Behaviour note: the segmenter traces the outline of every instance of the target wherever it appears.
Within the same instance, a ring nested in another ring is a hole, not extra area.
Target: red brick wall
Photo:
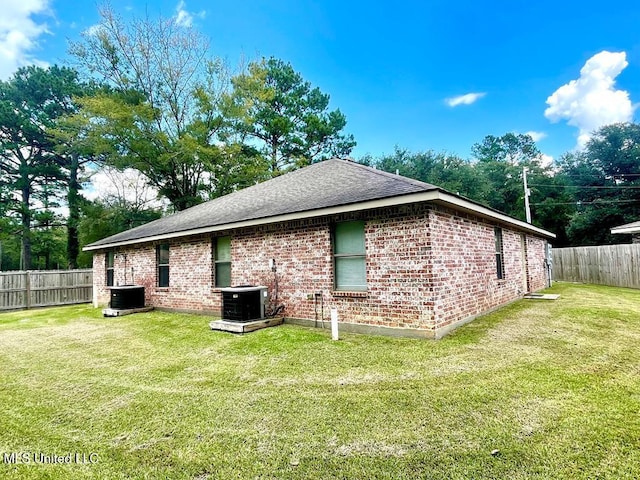
[[[528,268],[531,289],[544,288],[544,240],[526,235],[526,257],[522,234],[503,228],[505,279],[499,280],[496,276],[494,226],[484,221],[436,206],[409,205],[332,218],[309,219],[219,233],[231,236],[231,267],[232,285],[267,285],[274,304],[275,277],[269,266],[269,258],[276,261],[278,285],[278,304],[285,305],[284,316],[321,321],[321,304],[313,294],[321,291],[325,322],[329,320],[330,308],[337,308],[341,322],[432,331],[449,326],[517,298],[526,291],[525,274]],[[147,303],[158,307],[219,312],[221,295],[214,287],[212,241],[216,237],[203,235],[170,241],[170,287],[157,288],[155,243],[116,249],[115,284],[123,284],[126,270],[128,282],[145,285]],[[367,292],[349,293],[333,291],[333,266],[331,231],[333,222],[357,219],[365,220]],[[96,301],[101,304],[108,302],[108,291],[105,287],[105,252],[94,255],[94,278]]]
[[[95,308],[101,305],[106,305],[109,301],[109,292],[106,286],[106,267],[105,260],[106,252],[101,251],[94,253],[92,261],[93,277],[93,303]]]
[[[367,280],[370,305],[366,314],[371,324],[393,327],[407,327],[419,329],[431,329],[433,318],[433,302],[430,296],[432,280],[431,264],[432,258],[431,235],[429,225],[428,208],[412,206],[405,209],[397,209],[394,215],[389,215],[382,212],[367,222],[365,231],[367,260]]]
[[[233,285],[264,285],[269,287],[271,306],[275,306],[275,275],[278,279],[278,296],[277,303],[286,307],[283,314],[291,317],[314,318],[314,302],[306,297],[322,290],[326,294],[332,284],[331,267],[331,245],[329,224],[327,219],[314,220],[295,222],[284,225],[259,227],[252,229],[247,229],[232,236],[231,245],[232,255],[231,272]],[[276,274],[269,267],[269,259],[274,259],[276,263]]]
[[[212,253],[210,236],[169,240],[170,283],[168,287],[157,287],[156,243],[148,243],[135,246],[117,248],[114,263],[114,285],[129,284],[145,285],[146,303],[157,307],[216,312],[220,310],[220,296],[212,291]],[[109,300],[109,292],[105,285],[106,281],[105,266],[105,253],[95,254],[93,263],[94,273],[94,293],[98,304],[106,304]]]
[[[547,246],[547,242],[543,239],[527,235],[527,242],[528,263],[529,285],[529,291],[536,291],[548,287],[548,276],[544,260]]]
[[[435,325],[436,329],[458,322],[508,302],[526,293],[524,286],[523,259],[520,234],[502,227],[504,271],[504,279],[498,279],[497,275],[494,225],[489,224],[472,217],[461,216],[455,212],[444,209],[434,209],[430,215],[433,251],[433,286]]]
[[[333,291],[333,262],[331,240],[331,220],[326,218],[292,223],[282,226],[271,226],[246,230],[232,237],[232,284],[260,284],[269,286],[269,292],[274,293],[274,275],[269,269],[269,258],[276,259],[279,290],[278,303],[286,306],[284,314],[289,317],[321,320],[321,306],[314,296],[315,292],[322,292],[324,320],[328,321],[330,308],[337,308],[342,322],[397,327],[428,328],[431,319],[430,304],[425,294],[428,290],[430,249],[427,217],[423,208],[418,218],[406,214],[404,208],[366,214],[365,234],[368,292],[351,294]],[[337,220],[350,220],[349,216]]]

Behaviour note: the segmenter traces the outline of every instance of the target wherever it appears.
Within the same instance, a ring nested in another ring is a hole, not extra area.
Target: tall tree
[[[577,206],[577,210],[571,219],[568,229],[569,238],[572,243],[578,245],[590,245],[620,243],[620,236],[611,236],[610,229],[615,226],[640,219],[640,125],[633,123],[619,123],[602,127],[593,134],[584,151],[576,154],[566,156],[561,164],[563,174],[571,181]]]
[[[78,233],[78,225],[80,216],[82,181],[84,177],[86,168],[89,164],[98,165],[103,162],[98,145],[87,133],[90,123],[79,114],[81,98],[94,95],[102,89],[93,82],[85,83],[80,82],[75,70],[73,74],[69,77],[64,89],[66,95],[60,97],[62,115],[57,118],[47,132],[54,143],[54,148],[64,168],[67,193],[66,202],[69,212],[67,220],[67,234],[66,251],[68,267],[72,269],[77,268],[77,259],[80,249]]]
[[[479,143],[472,145],[472,153],[475,158],[482,162],[490,162],[492,161],[505,163],[513,165],[523,165],[534,162],[540,161],[541,153],[530,135],[526,134],[507,133],[499,137],[492,135],[488,135]]]
[[[9,190],[16,193],[18,200],[11,196],[12,211],[19,215],[21,227],[20,232],[22,247],[22,268],[31,269],[32,231],[33,214],[36,207],[33,196],[45,178],[54,183],[54,188],[61,188],[64,177],[62,170],[63,165],[59,156],[55,154],[53,141],[47,132],[53,126],[55,119],[63,115],[75,81],[75,72],[70,69],[54,66],[47,69],[32,66],[19,69],[7,82],[0,82],[0,167],[2,171],[0,179]]]
[[[570,244],[567,234],[567,228],[570,220],[575,211],[575,200],[571,186],[567,177],[557,170],[557,166],[553,165],[540,171],[533,171],[533,175],[528,176],[528,185],[531,193],[530,200],[532,219],[532,223],[542,227],[556,234],[556,238],[553,243],[557,247],[564,247]]]
[[[384,155],[370,162],[378,168],[391,173],[395,173],[439,186],[454,193],[476,200],[480,200],[484,198],[485,185],[479,181],[472,163],[457,156],[444,153],[438,153],[431,151],[412,153],[407,150],[396,147],[392,155]]]
[[[19,269],[20,261],[20,246],[21,244],[19,236],[20,229],[17,220],[11,214],[12,193],[3,167],[0,171],[0,271]]]
[[[524,193],[522,177],[522,168],[527,167],[533,175],[539,174],[541,170],[540,165],[541,154],[530,135],[508,133],[499,137],[488,135],[482,141],[472,146],[472,154],[478,162],[476,169],[479,175],[483,176],[489,187],[483,200],[496,209],[518,218],[525,219],[524,204]]]
[[[83,72],[109,83],[113,91],[85,99],[82,104],[85,120],[93,128],[89,135],[101,146],[110,164],[122,169],[130,167],[141,171],[151,184],[170,200],[175,209],[180,210],[201,202],[227,168],[222,164],[224,147],[216,138],[224,123],[218,108],[220,96],[228,84],[224,62],[209,56],[209,42],[193,29],[181,25],[175,18],[152,20],[148,18],[125,21],[107,4],[99,7],[100,21],[98,26],[84,33],[81,41],[72,44],[71,51]]]
[[[544,164],[542,154],[529,134],[508,133],[498,137],[491,135],[486,136],[483,141],[472,146],[472,154],[477,159],[476,170],[477,175],[486,186],[482,201],[494,208],[524,221],[526,217],[524,202],[523,167],[526,167],[530,194],[530,207],[532,223],[557,234],[557,244],[564,246],[567,242],[565,227],[573,210],[570,193],[566,188],[566,179],[555,171],[552,164]]]
[[[333,156],[347,156],[356,144],[353,136],[341,133],[346,125],[346,117],[337,109],[328,112],[329,95],[310,85],[289,63],[273,58],[250,63],[246,72],[232,78],[233,91],[225,97],[225,113],[233,119],[231,132],[238,134],[242,140],[248,139],[256,144],[267,164],[269,176],[275,176],[290,170]]]
[[[38,187],[34,192],[34,198],[39,208],[33,210],[34,224],[32,234],[32,268],[48,270],[54,268],[58,269],[64,267],[66,263],[66,255],[64,244],[66,229],[65,218],[58,212],[65,195],[58,179],[45,176],[39,183]]]
[[[167,205],[166,199],[159,199],[156,190],[150,187],[143,174],[134,169],[120,171],[112,167],[104,166],[90,178],[98,197],[91,201],[81,198],[81,213],[78,226],[80,242],[84,245],[138,226],[161,217]],[[92,252],[80,252],[78,259],[78,265],[83,268],[92,266]]]

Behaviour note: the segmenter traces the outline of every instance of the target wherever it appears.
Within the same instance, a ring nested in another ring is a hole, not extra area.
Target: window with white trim
[[[157,283],[158,287],[169,287],[170,280],[169,277],[169,244],[161,244],[156,246],[157,268]]]
[[[106,279],[106,286],[114,286],[114,261],[115,255],[114,251],[108,251],[105,257]]]
[[[227,236],[225,237],[220,237],[215,240],[215,287],[229,287],[231,284],[231,238]]]
[[[333,233],[334,261],[334,288],[338,291],[366,291],[367,287],[366,280],[366,267],[365,244],[364,221],[349,221],[335,224]]]
[[[504,264],[504,259],[503,240],[502,229],[498,227],[494,227],[495,247],[496,271],[498,279],[505,279]]]

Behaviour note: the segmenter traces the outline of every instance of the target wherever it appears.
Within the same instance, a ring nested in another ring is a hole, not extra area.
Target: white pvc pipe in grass
[[[332,308],[331,311],[331,326],[332,338],[333,340],[337,340],[339,339],[338,328],[338,312],[336,308]]]

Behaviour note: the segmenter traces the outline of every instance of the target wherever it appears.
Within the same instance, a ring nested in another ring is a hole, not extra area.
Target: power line
[[[640,201],[636,200],[603,200],[599,201],[585,201],[565,202],[531,203],[531,205],[539,206],[542,205],[550,206],[561,205],[574,205],[578,206],[585,205],[590,205],[613,204],[636,203],[640,203]]]
[[[562,173],[561,176],[566,177],[577,178],[588,177],[603,178],[607,179],[612,178],[638,177],[640,177],[640,173],[635,173],[637,174],[632,173],[610,174],[611,175],[603,174],[591,174],[587,173],[581,174],[570,174]]]
[[[545,187],[568,188],[593,189],[640,189],[640,185],[632,186],[587,186],[565,185],[541,184],[529,184],[530,187]]]

